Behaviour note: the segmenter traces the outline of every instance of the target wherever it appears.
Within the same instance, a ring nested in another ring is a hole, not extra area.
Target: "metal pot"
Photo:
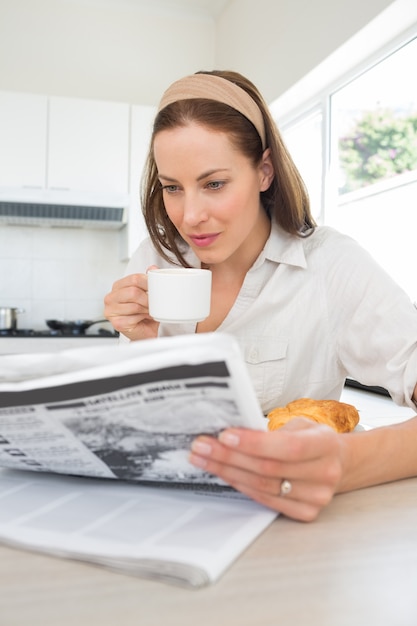
[[[95,324],[106,322],[107,320],[103,319],[95,321],[87,320],[78,320],[74,321],[64,320],[46,320],[47,326],[52,330],[58,331],[65,335],[84,335],[86,330],[91,326]]]
[[[15,308],[9,307],[0,307],[0,330],[15,330],[17,327],[17,315],[24,312],[24,309]]]

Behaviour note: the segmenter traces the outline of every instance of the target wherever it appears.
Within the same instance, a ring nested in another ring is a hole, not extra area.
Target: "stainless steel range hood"
[[[0,224],[35,226],[64,227],[106,229],[121,229],[126,222],[126,212],[129,205],[129,197],[127,196],[55,190],[9,190],[1,189],[0,194]]]

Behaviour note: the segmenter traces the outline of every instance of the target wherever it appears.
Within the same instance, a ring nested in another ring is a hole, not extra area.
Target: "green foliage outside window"
[[[343,194],[408,171],[417,170],[417,114],[406,117],[400,117],[388,108],[366,112],[357,120],[351,132],[339,140],[339,153],[340,165],[345,177],[344,184],[338,191]]]

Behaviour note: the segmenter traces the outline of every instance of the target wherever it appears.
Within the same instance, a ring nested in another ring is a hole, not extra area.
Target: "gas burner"
[[[32,329],[1,329],[0,332],[0,336],[9,337],[29,337],[34,336],[35,331]]]
[[[56,330],[48,329],[44,330],[24,329],[0,329],[0,337],[18,337],[22,338],[29,337],[54,337],[77,338],[89,338],[118,337],[119,333],[102,328],[101,328],[95,333],[89,333],[87,334],[76,329],[69,331]]]

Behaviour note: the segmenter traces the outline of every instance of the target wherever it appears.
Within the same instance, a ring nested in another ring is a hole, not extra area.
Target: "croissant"
[[[281,427],[291,419],[298,416],[302,416],[310,419],[318,423],[325,424],[331,427],[339,433],[344,433],[351,432],[359,422],[359,414],[356,408],[352,405],[333,400],[316,400],[308,398],[302,398],[289,403],[283,407],[274,408],[267,416],[268,420],[268,430],[275,430]]]

